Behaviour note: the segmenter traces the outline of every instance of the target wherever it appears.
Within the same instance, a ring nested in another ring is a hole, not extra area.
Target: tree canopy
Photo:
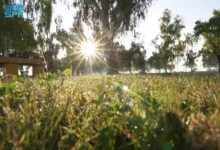
[[[8,53],[7,51],[10,49],[14,51],[13,56],[16,57],[21,57],[25,58],[34,57],[36,56],[37,49],[36,51],[37,46],[37,42],[35,38],[35,31],[33,23],[30,19],[18,18],[9,19],[4,17],[4,11],[3,7],[4,3],[0,1],[0,18],[2,21],[0,24],[1,35],[0,36],[0,52],[3,56],[5,52]],[[14,1],[6,1],[6,5],[7,3],[11,3]]]
[[[218,65],[218,61],[215,55],[215,54],[212,53],[206,50],[201,50],[200,53],[201,56],[202,54],[202,58],[203,66],[208,68],[210,71],[212,67],[217,67]]]
[[[160,33],[152,42],[157,50],[158,50],[158,54],[160,55],[160,60],[161,64],[164,64],[162,66],[160,65],[165,71],[166,73],[170,63],[172,63],[176,57],[177,57],[185,50],[185,46],[183,41],[181,41],[181,32],[184,27],[185,29],[185,26],[183,24],[182,19],[178,16],[175,17],[173,22],[172,23],[171,11],[168,9],[166,9],[163,14],[163,15],[160,19]],[[154,57],[155,59],[157,55],[154,55]]]
[[[136,69],[134,70],[138,70],[142,73],[145,73],[146,67],[146,51],[144,47],[141,43],[137,43],[133,42],[131,44],[131,48],[127,50],[123,47],[125,46],[120,46],[118,47],[119,49],[117,53],[118,67],[119,68],[123,70],[124,69],[128,69],[131,74],[132,72],[132,68]]]
[[[112,73],[117,72],[116,53],[115,49],[113,47],[113,41],[116,36],[127,31],[133,31],[137,25],[138,21],[146,18],[147,11],[153,0],[125,0],[127,1],[121,0],[75,0],[73,5],[79,9],[75,18],[78,25],[82,25],[82,22],[84,22],[92,28],[92,30],[104,36],[103,41],[106,45],[106,50],[105,54],[108,66],[108,73]]]
[[[213,11],[213,15],[208,21],[200,22],[202,21],[197,21],[194,30],[195,34],[197,37],[202,36],[205,40],[205,42],[203,46],[203,50],[205,50],[209,52],[214,54],[216,57],[218,61],[219,67],[219,73],[220,71],[220,11],[216,10]]]

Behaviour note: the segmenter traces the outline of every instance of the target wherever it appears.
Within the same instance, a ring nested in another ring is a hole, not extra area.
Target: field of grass
[[[88,150],[92,149],[103,150],[164,150],[216,150],[220,148],[220,76],[216,75],[212,76],[199,76],[195,75],[181,76],[170,76],[166,77],[160,76],[93,76],[71,77],[57,77],[51,74],[37,77],[32,81],[24,81],[23,79],[14,77],[14,81],[9,84],[0,83],[0,149],[24,149],[37,150],[41,149],[45,150],[56,149]]]

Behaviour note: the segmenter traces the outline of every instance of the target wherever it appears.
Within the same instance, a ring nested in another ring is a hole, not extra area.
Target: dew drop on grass
[[[122,88],[126,93],[128,91],[128,87],[125,85],[124,84]]]
[[[188,125],[190,121],[189,122],[189,118],[186,122],[186,125]]]

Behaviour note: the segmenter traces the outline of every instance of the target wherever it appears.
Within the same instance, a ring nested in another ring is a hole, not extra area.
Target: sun
[[[82,43],[81,47],[81,51],[85,56],[89,57],[93,57],[96,53],[96,48],[95,43],[91,42],[92,41],[89,41]]]

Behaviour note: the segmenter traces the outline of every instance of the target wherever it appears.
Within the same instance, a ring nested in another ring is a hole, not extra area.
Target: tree
[[[120,45],[117,41],[115,44],[114,42],[114,48],[115,48],[117,52],[116,56],[117,64],[117,69],[119,70],[123,70],[123,72],[126,67],[125,66],[127,55],[127,51],[124,45]]]
[[[185,64],[184,64],[187,69],[187,66],[189,66],[185,63],[189,62],[189,57],[187,57],[191,54],[188,52],[192,51],[192,49],[194,45],[194,44],[196,41],[195,36],[190,33],[186,33],[188,34],[185,34],[184,45],[185,43],[185,51],[186,51],[184,56],[186,56],[184,58]]]
[[[207,69],[211,70],[211,67],[217,67],[218,65],[218,61],[215,55],[215,54],[212,53],[206,50],[201,50],[200,53],[201,56],[202,54],[202,58],[203,66],[209,68]]]
[[[175,65],[173,64],[168,64],[168,70],[171,72],[173,72],[174,68],[175,70]]]
[[[105,69],[105,65],[102,54],[98,52],[100,51],[99,50],[100,46],[97,46],[97,54],[99,58],[95,57],[94,60],[92,57],[90,60],[85,58],[85,53],[84,55],[81,51],[81,45],[89,39],[85,37],[82,31],[82,28],[79,28],[74,25],[70,32],[68,32],[63,29],[57,29],[56,35],[56,39],[59,43],[62,49],[65,49],[67,54],[65,58],[63,58],[65,61],[63,66],[65,66],[64,69],[68,68],[72,68],[72,75],[76,74],[76,75],[94,72],[98,72],[100,73]]]
[[[45,47],[42,47],[44,52],[45,59],[47,62],[47,67],[48,71],[53,73],[56,72],[57,72],[58,68],[58,64],[60,63],[58,59],[57,58],[58,53],[60,48],[60,45],[55,43],[54,41],[56,36],[56,34],[54,33],[49,36],[51,37],[49,37],[44,41],[44,45],[43,46]]]
[[[41,35],[42,36],[44,34],[48,34],[50,30],[53,12],[53,4],[56,4],[56,0],[24,0],[23,3],[25,6],[25,12],[26,14],[28,19],[34,20],[35,24],[37,28],[37,35]]]
[[[4,56],[8,56],[9,49],[11,50],[11,54],[14,57],[29,58],[29,56],[26,55],[28,54],[32,55],[30,57],[37,57],[38,52],[37,49],[37,42],[35,38],[35,32],[34,28],[33,23],[30,19],[19,18],[7,19],[4,17],[3,4],[4,3],[0,3],[0,18],[2,21],[0,24],[0,32],[1,30],[0,39],[0,54]]]
[[[219,69],[219,74],[220,72],[220,10],[214,10],[213,12],[213,16],[207,21],[203,22],[199,21],[196,22],[196,25],[194,29],[195,35],[197,37],[202,36],[205,40],[205,42],[203,46],[203,49],[211,53],[216,56],[216,57],[218,61]]]
[[[119,46],[119,49],[117,53],[118,67],[122,69],[125,68],[127,68],[131,74],[132,72],[132,66],[135,70],[139,70],[143,73],[145,73],[146,67],[146,50],[145,50],[143,45],[139,43],[136,43],[132,42],[131,47],[129,50],[127,50],[123,47],[125,46]]]
[[[97,0],[74,0],[74,6],[79,8],[77,14],[76,19],[78,25],[82,25],[82,22],[86,22],[96,33],[100,33],[104,36],[103,41],[105,44],[106,49],[107,49],[105,53],[108,66],[108,74],[117,73],[116,52],[113,47],[113,41],[115,37],[128,31],[133,31],[137,25],[137,22],[141,19],[145,19],[147,11],[153,0]]]
[[[13,57],[28,58],[35,58],[39,59],[40,55],[39,48],[45,51],[45,55],[48,62],[49,58],[54,60],[49,61],[48,64],[49,67],[52,72],[51,67],[55,62],[58,63],[58,60],[53,58],[55,55],[51,56],[51,51],[52,47],[51,46],[55,43],[47,43],[50,39],[50,35],[48,35],[50,28],[51,21],[52,15],[52,1],[38,0],[32,1],[34,0],[27,0],[23,1],[25,8],[25,12],[28,18],[18,18],[8,19],[4,18],[4,13],[3,4],[14,4],[16,0],[6,0],[0,2],[0,19],[3,21],[0,25],[1,32],[0,39],[0,47],[1,51],[0,54],[7,56],[9,51],[9,55]],[[48,49],[44,49],[45,45],[50,45]],[[52,66],[57,66],[56,64]],[[55,47],[52,48],[55,49]]]
[[[173,51],[174,49],[174,54],[176,61],[177,71],[180,71],[178,69],[179,63],[181,59],[184,55],[184,52],[186,48],[186,44],[185,41],[179,40],[178,41],[176,45],[175,44]],[[168,66],[168,67],[172,66],[171,68],[173,68],[173,66],[173,65],[174,65],[174,69],[175,69],[175,65],[174,64],[173,64],[169,65]]]
[[[153,52],[153,54],[147,61],[148,66],[152,69],[159,70],[160,71],[163,67],[162,66],[163,64],[161,62],[161,57],[159,53]]]
[[[136,43],[132,42],[131,47],[129,50],[133,54],[132,56],[132,60],[130,61],[133,61],[135,66],[135,70],[140,70],[141,73],[145,73],[146,67],[146,51],[144,47],[141,43]]]
[[[56,39],[60,42],[61,48],[65,49],[67,54],[65,58],[65,69],[71,67],[72,69],[72,75],[76,74],[77,75],[81,74],[79,73],[84,73],[86,72],[86,68],[88,64],[86,60],[82,57],[84,56],[80,54],[80,47],[79,43],[81,43],[85,38],[85,37],[82,32],[82,29],[74,27],[70,29],[72,30],[69,32],[68,32],[62,29],[57,30]]]
[[[163,14],[162,18],[160,18],[160,32],[161,32],[152,42],[157,50],[159,51],[158,53],[160,56],[161,63],[163,64],[162,66],[167,74],[168,64],[171,64],[174,60],[175,58],[181,56],[180,54],[184,51],[185,47],[184,43],[180,40],[181,36],[181,32],[184,27],[184,26],[180,17],[178,16],[175,17],[173,23],[172,20],[171,15],[171,11],[167,9],[166,9]]]
[[[191,71],[192,73],[195,68],[196,64],[196,62],[195,62],[197,57],[198,57],[197,53],[192,51],[191,49],[189,52],[188,51],[186,55],[187,57],[185,64],[187,66],[191,68]]]

